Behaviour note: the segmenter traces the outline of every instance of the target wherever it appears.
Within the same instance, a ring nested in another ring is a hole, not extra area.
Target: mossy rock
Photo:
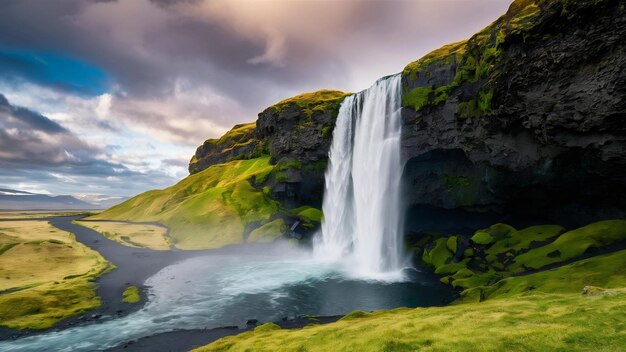
[[[469,261],[469,259],[466,259],[460,262],[443,264],[435,269],[435,273],[439,275],[450,274],[454,274],[461,270],[465,269],[467,268],[467,264]]]
[[[471,237],[471,241],[479,245],[487,245],[492,243],[496,240],[488,233],[483,231],[478,231]]]
[[[447,247],[447,238],[439,238],[436,242],[434,247],[431,251],[424,250],[423,259],[424,262],[433,266],[437,268],[441,266],[447,262],[453,255]]]
[[[272,242],[283,235],[287,229],[287,227],[283,219],[279,218],[269,222],[254,230],[250,233],[247,242]]]
[[[447,247],[452,253],[456,254],[457,250],[457,236],[453,236],[449,237],[446,243]]]

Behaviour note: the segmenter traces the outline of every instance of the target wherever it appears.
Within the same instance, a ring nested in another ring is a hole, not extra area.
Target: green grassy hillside
[[[265,180],[275,167],[269,164],[269,156],[246,160],[239,160],[211,166],[203,171],[187,177],[175,185],[162,190],[154,190],[139,195],[121,204],[89,218],[89,220],[102,220],[153,221],[169,226],[173,244],[178,248],[187,249],[215,248],[243,242],[244,227],[252,222],[267,223],[272,215],[278,212],[280,205],[261,190],[254,188],[250,182]]]

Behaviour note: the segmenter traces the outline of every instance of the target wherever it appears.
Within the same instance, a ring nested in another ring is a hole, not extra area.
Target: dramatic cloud
[[[80,163],[83,156],[91,158],[94,151],[59,124],[33,111],[24,108],[12,106],[4,96],[0,94],[0,162],[11,162],[29,164],[34,166],[61,165],[67,163]]]
[[[56,1],[22,0],[4,2],[0,14],[0,91],[15,104],[45,113],[50,124],[62,126],[67,131],[55,133],[41,126],[30,131],[18,129],[16,120],[4,121],[2,136],[6,141],[20,140],[23,149],[1,149],[2,153],[26,160],[45,160],[44,164],[78,165],[91,154],[94,160],[118,163],[134,171],[156,172],[164,165],[168,177],[180,177],[195,148],[207,138],[219,136],[235,124],[254,120],[258,112],[277,101],[302,92],[326,88],[354,91],[365,89],[379,77],[401,71],[407,63],[444,44],[465,38],[487,25],[505,11],[511,0],[351,0],[335,1],[313,0],[63,0]],[[151,145],[154,149],[139,147],[140,141]],[[147,183],[144,188],[155,187],[156,183]]]
[[[163,173],[137,172],[120,163],[110,162],[111,156],[106,154],[104,150],[89,145],[58,123],[34,111],[24,108],[14,106],[0,93],[0,177],[4,186],[13,185],[23,189],[28,188],[43,189],[36,183],[56,182],[71,186],[68,190],[85,189],[94,188],[94,184],[99,184],[96,188],[110,192],[115,190],[115,183],[126,183],[130,179],[133,185],[154,177],[164,184],[174,181]],[[143,170],[150,170],[145,166]]]

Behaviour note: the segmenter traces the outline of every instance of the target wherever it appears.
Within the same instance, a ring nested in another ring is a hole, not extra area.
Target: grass
[[[0,222],[0,247],[6,248],[0,256],[0,326],[18,329],[47,329],[61,320],[99,306],[101,303],[95,292],[93,280],[113,267],[100,254],[76,241],[74,235],[60,230],[43,221],[26,220]]]
[[[107,238],[113,240],[126,246],[140,248],[146,248],[156,250],[166,250],[170,249],[170,244],[168,238],[166,237],[167,229],[163,227],[149,224],[133,224],[122,222],[96,221],[74,221],[75,224],[90,228],[98,232]]]
[[[169,227],[173,246],[182,249],[200,249],[215,248],[243,242],[243,231],[250,222],[265,222],[279,210],[279,204],[262,191],[254,188],[249,181],[256,178],[265,177],[275,168],[269,162],[269,157],[260,157],[255,159],[231,161],[223,164],[213,165],[202,171],[187,177],[175,185],[165,189],[146,192],[101,213],[88,218],[88,220],[119,220],[141,222],[158,222]]]
[[[303,110],[308,117],[311,117],[315,111],[338,111],[340,105],[345,97],[352,94],[335,90],[320,90],[314,92],[304,93],[281,101],[270,107],[280,114],[288,105],[296,105]]]
[[[137,287],[133,285],[126,288],[122,295],[122,302],[134,304],[134,303],[138,303],[140,300],[140,295],[138,287]]]

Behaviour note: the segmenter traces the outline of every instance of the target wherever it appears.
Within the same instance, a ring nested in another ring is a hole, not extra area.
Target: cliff
[[[626,19],[623,1],[543,1],[517,0],[505,15],[468,40],[444,47],[409,65],[403,71],[404,97],[404,124],[403,150],[407,163],[405,174],[412,203],[444,208],[497,209],[505,213],[522,212],[542,215],[566,222],[579,221],[578,225],[607,216],[623,217],[626,204],[621,196],[626,190],[626,70]]]

